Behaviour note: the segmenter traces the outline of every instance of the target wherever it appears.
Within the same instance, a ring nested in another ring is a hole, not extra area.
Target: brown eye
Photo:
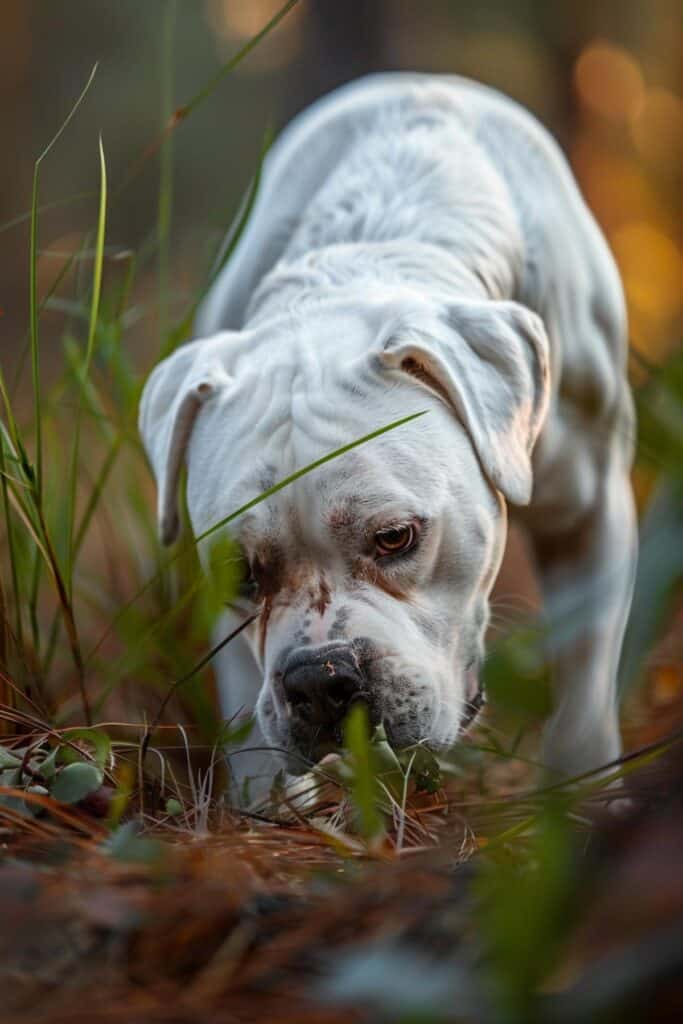
[[[379,530],[375,534],[376,557],[404,553],[413,548],[417,540],[417,530],[415,526],[406,524],[389,527]]]

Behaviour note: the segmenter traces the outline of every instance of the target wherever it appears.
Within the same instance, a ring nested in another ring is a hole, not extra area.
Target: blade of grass
[[[7,429],[12,445],[16,451],[20,452],[19,433],[3,372],[0,365],[0,392],[5,410],[7,422]],[[21,464],[21,459],[18,463]]]
[[[5,597],[5,590],[1,573],[0,575],[0,666],[7,667],[8,645],[8,615]],[[4,684],[0,691],[0,700],[5,703],[9,703],[4,690]]]
[[[36,659],[40,658],[41,637],[38,619],[38,601],[43,562],[41,556],[40,552],[37,548],[34,554],[29,592],[29,598],[28,607],[32,641],[35,652]]]
[[[229,60],[211,77],[203,88],[182,108],[173,117],[185,119],[199,107],[214,91],[221,81],[235,69],[283,19],[297,4],[299,0],[288,0],[258,33],[254,36]]]
[[[43,478],[43,458],[42,427],[43,415],[41,389],[39,331],[39,307],[37,293],[38,208],[38,200],[41,165],[63,134],[88,93],[97,69],[95,64],[83,89],[56,133],[35,161],[33,177],[29,242],[29,279],[30,343],[34,412],[33,418],[35,455],[34,499],[38,507],[42,506]],[[34,645],[38,653],[40,643],[37,609],[41,570],[41,557],[36,549],[33,565],[29,599],[29,613]]]
[[[173,137],[169,132],[164,138],[160,148],[159,186],[157,218],[158,270],[159,302],[159,324],[160,350],[164,343],[169,317],[169,244],[172,209],[173,185]],[[161,51],[162,55],[161,94],[162,125],[166,125],[171,117],[173,106],[173,46],[177,9],[176,0],[168,0],[163,17]]]
[[[16,486],[26,490],[30,490],[30,485],[14,476],[10,473],[0,470],[0,474],[10,483]]]
[[[74,559],[74,530],[76,514],[76,497],[78,481],[78,468],[80,448],[80,433],[84,383],[88,378],[93,351],[99,311],[106,223],[107,185],[106,165],[101,137],[99,143],[100,175],[100,198],[98,215],[89,326],[85,356],[80,375],[82,383],[79,392],[74,428],[74,437],[69,480],[67,528],[68,529],[65,580],[70,602],[72,594]]]
[[[33,519],[36,514],[36,509],[26,503],[25,496],[14,484],[11,478],[6,475],[3,478],[6,482],[11,503],[36,547],[47,562],[50,562],[41,532],[40,524]]]
[[[297,4],[300,0],[288,0],[255,36],[254,36],[232,57],[222,65],[219,69],[191,99],[188,103],[176,109],[171,115],[166,126],[157,139],[148,145],[114,193],[115,198],[135,179],[147,161],[157,153],[167,137],[203,103],[214,91],[221,81],[236,69],[240,64]]]
[[[73,543],[73,557],[76,559],[92,521],[115,463],[121,451],[125,437],[125,431],[121,428],[116,435],[112,434],[109,424],[105,422],[103,428],[106,438],[110,445],[90,492]],[[48,635],[48,641],[42,668],[45,679],[49,674],[56,649],[59,624],[61,620],[60,609],[56,608]],[[97,396],[94,392],[88,399],[96,402]]]
[[[8,490],[8,482],[5,475],[5,440],[4,435],[0,435],[0,468],[2,475],[0,480],[8,550],[9,550],[10,570],[15,618],[15,634],[16,642],[20,650],[23,650],[22,598],[18,573],[16,543]]]
[[[38,199],[41,165],[67,128],[88,93],[97,70],[97,62],[93,68],[83,89],[73,105],[59,129],[34,163],[30,225],[29,278],[30,324],[32,371],[34,406],[36,489],[37,500],[41,501],[42,489],[42,421],[38,319],[37,278],[38,206]]]
[[[7,494],[35,545],[36,549],[44,560],[54,581],[72,655],[77,672],[84,712],[89,725],[90,723],[90,712],[84,682],[84,666],[73,611],[60,570],[59,564],[44,520],[42,508],[34,504],[33,509],[28,507],[22,496],[7,478],[3,477],[7,485]],[[36,519],[32,518],[35,513]]]
[[[412,769],[418,752],[414,751],[411,756],[408,764],[405,769],[401,797],[399,825],[396,834],[395,846],[397,851],[401,852],[403,846],[405,830],[407,801],[409,783]]]
[[[364,703],[354,703],[344,721],[344,744],[352,759],[353,773],[351,785],[351,793],[355,809],[358,816],[361,834],[369,842],[384,832],[384,822],[379,809],[380,791],[371,741],[368,711]]]
[[[85,688],[85,669],[73,609],[44,518],[42,508],[38,505],[33,505],[36,519],[34,523],[31,512],[15,488],[10,485],[8,491],[14,505],[50,572],[54,582],[71,652],[76,669],[83,710],[87,724],[91,725],[91,714]]]

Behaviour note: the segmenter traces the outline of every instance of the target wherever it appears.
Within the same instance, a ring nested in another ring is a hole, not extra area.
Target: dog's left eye
[[[376,532],[374,538],[375,542],[376,556],[379,557],[404,553],[412,549],[417,541],[417,529],[414,524],[401,524],[381,529]]]

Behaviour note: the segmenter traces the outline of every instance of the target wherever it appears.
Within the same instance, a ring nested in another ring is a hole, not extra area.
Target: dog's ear
[[[187,447],[196,417],[202,405],[231,381],[218,359],[209,357],[204,348],[205,342],[196,342],[182,347],[156,367],[144,386],[139,409],[139,430],[157,482],[157,507],[159,532],[162,543],[168,546],[177,538],[179,527],[178,494],[180,475]]]
[[[402,369],[436,392],[450,404],[467,430],[484,471],[491,483],[514,505],[529,504],[532,490],[531,452],[544,420],[549,398],[548,341],[541,318],[515,302],[490,302],[452,303],[430,322],[397,330],[383,342],[380,357],[385,365]]]

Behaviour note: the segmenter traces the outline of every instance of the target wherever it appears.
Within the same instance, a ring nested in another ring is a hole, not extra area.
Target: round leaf
[[[65,803],[76,803],[101,786],[103,776],[101,771],[92,763],[77,762],[65,766],[60,772],[51,788],[51,794],[53,798]]]

